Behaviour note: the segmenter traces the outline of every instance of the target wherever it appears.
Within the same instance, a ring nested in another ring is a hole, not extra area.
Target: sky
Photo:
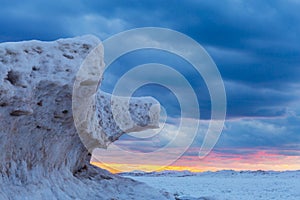
[[[269,170],[287,170],[300,169],[300,37],[300,0],[261,0],[245,1],[240,0],[208,1],[187,0],[183,1],[171,1],[146,0],[136,1],[59,0],[46,1],[30,0],[25,2],[10,0],[0,0],[0,42],[20,41],[33,39],[50,41],[60,38],[73,37],[91,33],[104,40],[120,32],[134,28],[147,27],[162,27],[178,31],[192,38],[204,47],[216,64],[224,82],[227,100],[227,108],[226,121],[221,135],[213,151],[205,159],[199,159],[198,155],[199,149],[203,141],[203,135],[199,134],[181,158],[165,169],[188,169],[193,171],[216,170],[223,169],[252,170],[260,169]],[[101,87],[104,91],[111,92],[119,77],[137,65],[155,62],[172,66],[187,78],[196,93],[201,113],[199,118],[190,118],[191,124],[195,120],[200,120],[201,124],[200,128],[205,132],[211,113],[211,104],[208,90],[201,76],[195,74],[195,70],[184,60],[176,56],[163,52],[149,49],[130,53],[118,59],[104,74],[104,81]],[[148,95],[157,98],[166,110],[167,118],[165,129],[157,136],[144,141],[134,139],[138,134],[121,137],[117,144],[127,149],[142,152],[151,151],[168,143],[177,127],[180,116],[179,104],[174,94],[167,88],[153,84],[144,86],[135,92],[135,96]],[[151,166],[160,165],[160,162],[147,164],[136,162],[137,169],[152,170]],[[181,140],[185,140],[189,135],[189,125],[180,131]],[[124,170],[131,170],[126,163],[119,163]],[[161,158],[168,157],[163,152]],[[171,148],[177,148],[175,143]]]

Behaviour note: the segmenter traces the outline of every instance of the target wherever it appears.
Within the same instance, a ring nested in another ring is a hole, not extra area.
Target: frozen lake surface
[[[135,173],[123,174],[123,175],[145,183],[155,188],[162,189],[179,196],[184,196],[184,195],[196,197],[206,197],[200,199],[231,200],[246,200],[261,199],[265,200],[270,199],[300,200],[300,171],[277,172],[267,171],[257,171],[253,172],[247,171],[237,172],[229,170],[228,171],[196,173],[184,172],[173,172],[151,173]]]

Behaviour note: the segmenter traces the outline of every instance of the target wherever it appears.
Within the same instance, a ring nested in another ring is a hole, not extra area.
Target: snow
[[[99,53],[103,52],[99,40],[94,36],[84,36],[67,39],[61,39],[53,42],[29,41],[0,44],[0,171],[0,200],[14,200],[57,199],[61,200],[78,199],[99,199],[104,200],[121,199],[175,199],[166,193],[150,187],[145,184],[122,177],[117,176],[90,164],[91,155],[80,139],[74,123],[72,105],[73,87],[76,76],[81,64],[97,45]],[[99,55],[90,64],[99,67],[103,66],[103,56]],[[136,115],[146,115],[147,108],[140,106],[138,110],[132,110]],[[156,121],[141,120],[143,126]],[[95,127],[100,124],[89,122]],[[139,114],[135,112],[141,110],[145,112]],[[85,85],[88,92],[90,85]],[[110,133],[108,139],[114,134]],[[100,143],[102,138],[97,138]],[[108,121],[108,117],[102,120]],[[118,138],[112,138],[111,142]],[[142,102],[135,102],[140,105]],[[151,100],[152,104],[156,103]]]
[[[140,171],[138,176],[126,176],[145,183],[153,187],[165,190],[180,197],[180,199],[185,199],[183,196],[188,196],[186,199],[191,199],[191,197],[198,197],[199,199],[230,200],[248,200],[259,199],[266,200],[271,199],[300,200],[300,171],[288,171],[284,172],[264,171],[244,171],[238,172],[230,170],[226,171],[212,172],[196,173],[192,173],[193,175],[185,176],[181,176],[187,172],[177,172],[141,173]]]

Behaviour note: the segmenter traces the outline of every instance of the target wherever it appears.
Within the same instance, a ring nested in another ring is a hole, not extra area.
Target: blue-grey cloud
[[[262,149],[275,147],[279,149],[290,150],[300,150],[300,135],[298,134],[300,130],[299,123],[300,123],[300,119],[298,116],[290,115],[284,118],[270,119],[242,119],[230,121],[226,122],[226,127],[222,134],[216,148],[229,148],[233,149],[248,148],[257,148]]]
[[[73,1],[69,0],[61,1],[56,0],[45,2],[34,0],[24,2],[2,1],[0,11],[0,41],[14,41],[31,39],[50,40],[84,34],[91,33],[105,39],[115,33],[131,28],[147,26],[157,26],[170,28],[184,33],[193,38],[205,47],[215,61],[225,82],[228,99],[228,118],[247,117],[273,117],[284,116],[292,103],[299,99],[299,87],[293,87],[299,85],[300,59],[300,27],[299,2],[291,0],[243,1],[226,0],[222,1],[196,1],[192,0],[182,1],[120,1]],[[210,101],[206,86],[200,78],[196,78],[194,72],[185,67],[181,71],[191,82],[197,92],[201,110],[205,119],[210,117]],[[111,75],[106,77],[118,78],[119,68],[111,71]],[[122,61],[124,65],[130,66],[135,63],[129,58]],[[166,64],[177,64],[181,62],[166,58]],[[178,113],[176,103],[171,102],[172,106],[173,113]],[[160,56],[156,61],[158,62],[166,57]],[[144,56],[136,60],[146,60]],[[144,93],[151,92],[149,88]]]

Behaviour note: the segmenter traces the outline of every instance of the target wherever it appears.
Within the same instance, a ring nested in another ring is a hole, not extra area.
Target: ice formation
[[[123,199],[166,199],[171,198],[165,193],[160,192],[141,183],[114,175],[106,171],[90,165],[90,159],[91,155],[87,148],[91,151],[96,147],[105,147],[111,142],[119,138],[121,134],[133,130],[138,130],[155,127],[157,123],[157,103],[154,99],[147,97],[143,99],[134,99],[130,102],[131,114],[133,121],[124,120],[124,128],[110,122],[111,118],[111,112],[108,108],[110,95],[95,91],[97,82],[86,80],[80,81],[81,75],[77,76],[80,65],[91,51],[98,46],[98,51],[103,54],[103,50],[98,39],[93,36],[84,36],[71,39],[62,39],[52,42],[31,41],[0,44],[0,175],[0,199]],[[78,113],[72,113],[72,101],[73,85],[77,92],[83,92],[74,84],[75,78],[90,93],[85,98],[73,97],[73,107],[79,108]],[[86,106],[95,105],[94,112],[87,114],[84,106],[76,107],[76,103],[82,103],[85,99],[93,102],[86,102]],[[103,57],[99,55],[93,65],[103,65]],[[80,136],[78,134],[73,120],[78,120]],[[123,98],[117,98],[117,104],[121,109]],[[80,138],[88,141],[85,147]],[[153,104],[155,109],[151,110]]]

